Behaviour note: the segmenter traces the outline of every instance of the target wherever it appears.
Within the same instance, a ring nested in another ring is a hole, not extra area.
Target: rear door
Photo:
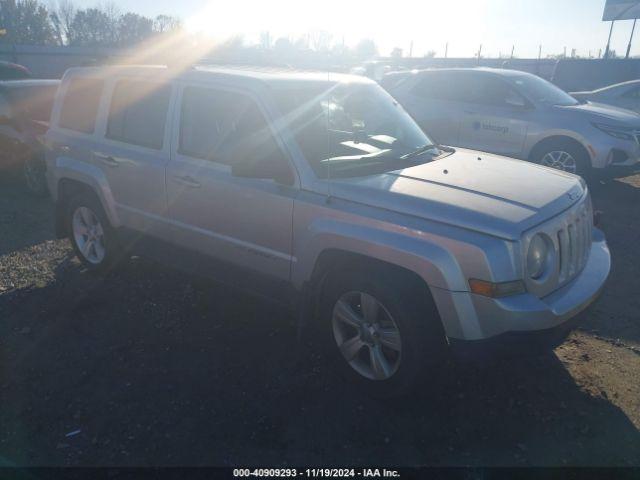
[[[460,123],[463,116],[464,106],[461,100],[461,92],[458,84],[459,72],[451,71],[433,71],[419,74],[418,78],[409,86],[405,84],[404,91],[397,96],[405,108],[430,138],[438,143],[448,145],[459,145]]]
[[[93,161],[103,172],[108,181],[120,220],[125,227],[158,236],[163,236],[163,220],[167,214],[165,179],[165,171],[170,155],[169,127],[167,129],[173,86],[169,83],[137,78],[116,78],[107,85],[107,96],[98,129],[103,139],[93,153]]]
[[[291,262],[292,222],[294,199],[297,189],[279,184],[269,179],[243,178],[232,175],[233,157],[238,147],[256,141],[255,158],[273,151],[274,161],[289,163],[284,146],[271,129],[265,111],[256,99],[246,93],[224,87],[215,87],[208,85],[184,85],[178,103],[173,156],[167,170],[168,204],[174,230],[173,238],[176,243],[233,265],[251,269],[267,276],[283,280],[289,280]]]
[[[531,110],[527,108],[527,101],[513,88],[504,80],[496,76],[479,72],[464,72],[464,77],[461,81],[464,93],[463,115],[461,121],[459,146],[514,157],[521,157],[531,117]]]

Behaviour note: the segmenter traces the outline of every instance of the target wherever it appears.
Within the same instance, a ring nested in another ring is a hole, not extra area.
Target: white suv
[[[107,67],[68,70],[58,93],[47,138],[49,186],[56,201],[56,224],[59,237],[69,237],[80,260],[88,269],[104,271],[133,251],[264,294],[295,307],[302,323],[310,323],[346,374],[367,388],[386,394],[403,392],[441,362],[452,346],[531,343],[532,332],[551,337],[597,297],[610,271],[610,256],[604,237],[593,225],[590,197],[585,183],[578,176],[497,156],[435,146],[396,101],[372,81],[357,77],[310,73],[268,72],[201,67],[180,72],[160,67]]]

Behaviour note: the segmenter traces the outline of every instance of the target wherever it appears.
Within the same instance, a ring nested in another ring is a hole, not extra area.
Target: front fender
[[[404,268],[417,274],[430,286],[457,291],[466,289],[466,280],[455,257],[447,250],[441,246],[424,239],[418,239],[388,231],[380,230],[364,225],[354,224],[327,218],[314,222],[308,230],[308,235],[304,243],[304,255],[298,258],[291,275],[295,288],[301,288],[304,282],[311,277],[318,259],[325,250],[338,250],[372,258]]]

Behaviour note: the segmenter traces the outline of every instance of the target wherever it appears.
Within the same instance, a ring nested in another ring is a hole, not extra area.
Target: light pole
[[[608,59],[609,58],[610,48],[610,43],[612,35],[613,28],[615,23],[615,20],[612,20],[608,40],[605,51],[604,58],[604,59]]]
[[[628,59],[630,56],[630,54],[632,43],[633,38],[636,25],[637,19],[634,19],[633,25],[629,42],[627,49],[625,58]]]

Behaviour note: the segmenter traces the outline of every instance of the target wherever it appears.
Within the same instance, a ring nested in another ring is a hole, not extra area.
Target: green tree
[[[98,46],[113,45],[114,39],[112,20],[105,12],[96,8],[91,8],[84,10],[78,10],[75,15],[71,24],[70,35],[68,41],[70,45],[81,46]]]
[[[55,31],[47,10],[44,5],[40,4],[37,0],[0,0],[0,28],[6,29],[6,35],[0,36],[0,43],[7,43],[39,45],[48,45],[57,43]]]
[[[143,41],[153,35],[154,31],[153,29],[154,23],[152,19],[133,13],[127,13],[120,18],[118,24],[118,43],[123,46],[127,46],[134,45]]]
[[[374,41],[370,39],[363,39],[356,45],[355,49],[355,53],[358,59],[363,60],[369,59],[374,57],[378,55],[378,49]]]

